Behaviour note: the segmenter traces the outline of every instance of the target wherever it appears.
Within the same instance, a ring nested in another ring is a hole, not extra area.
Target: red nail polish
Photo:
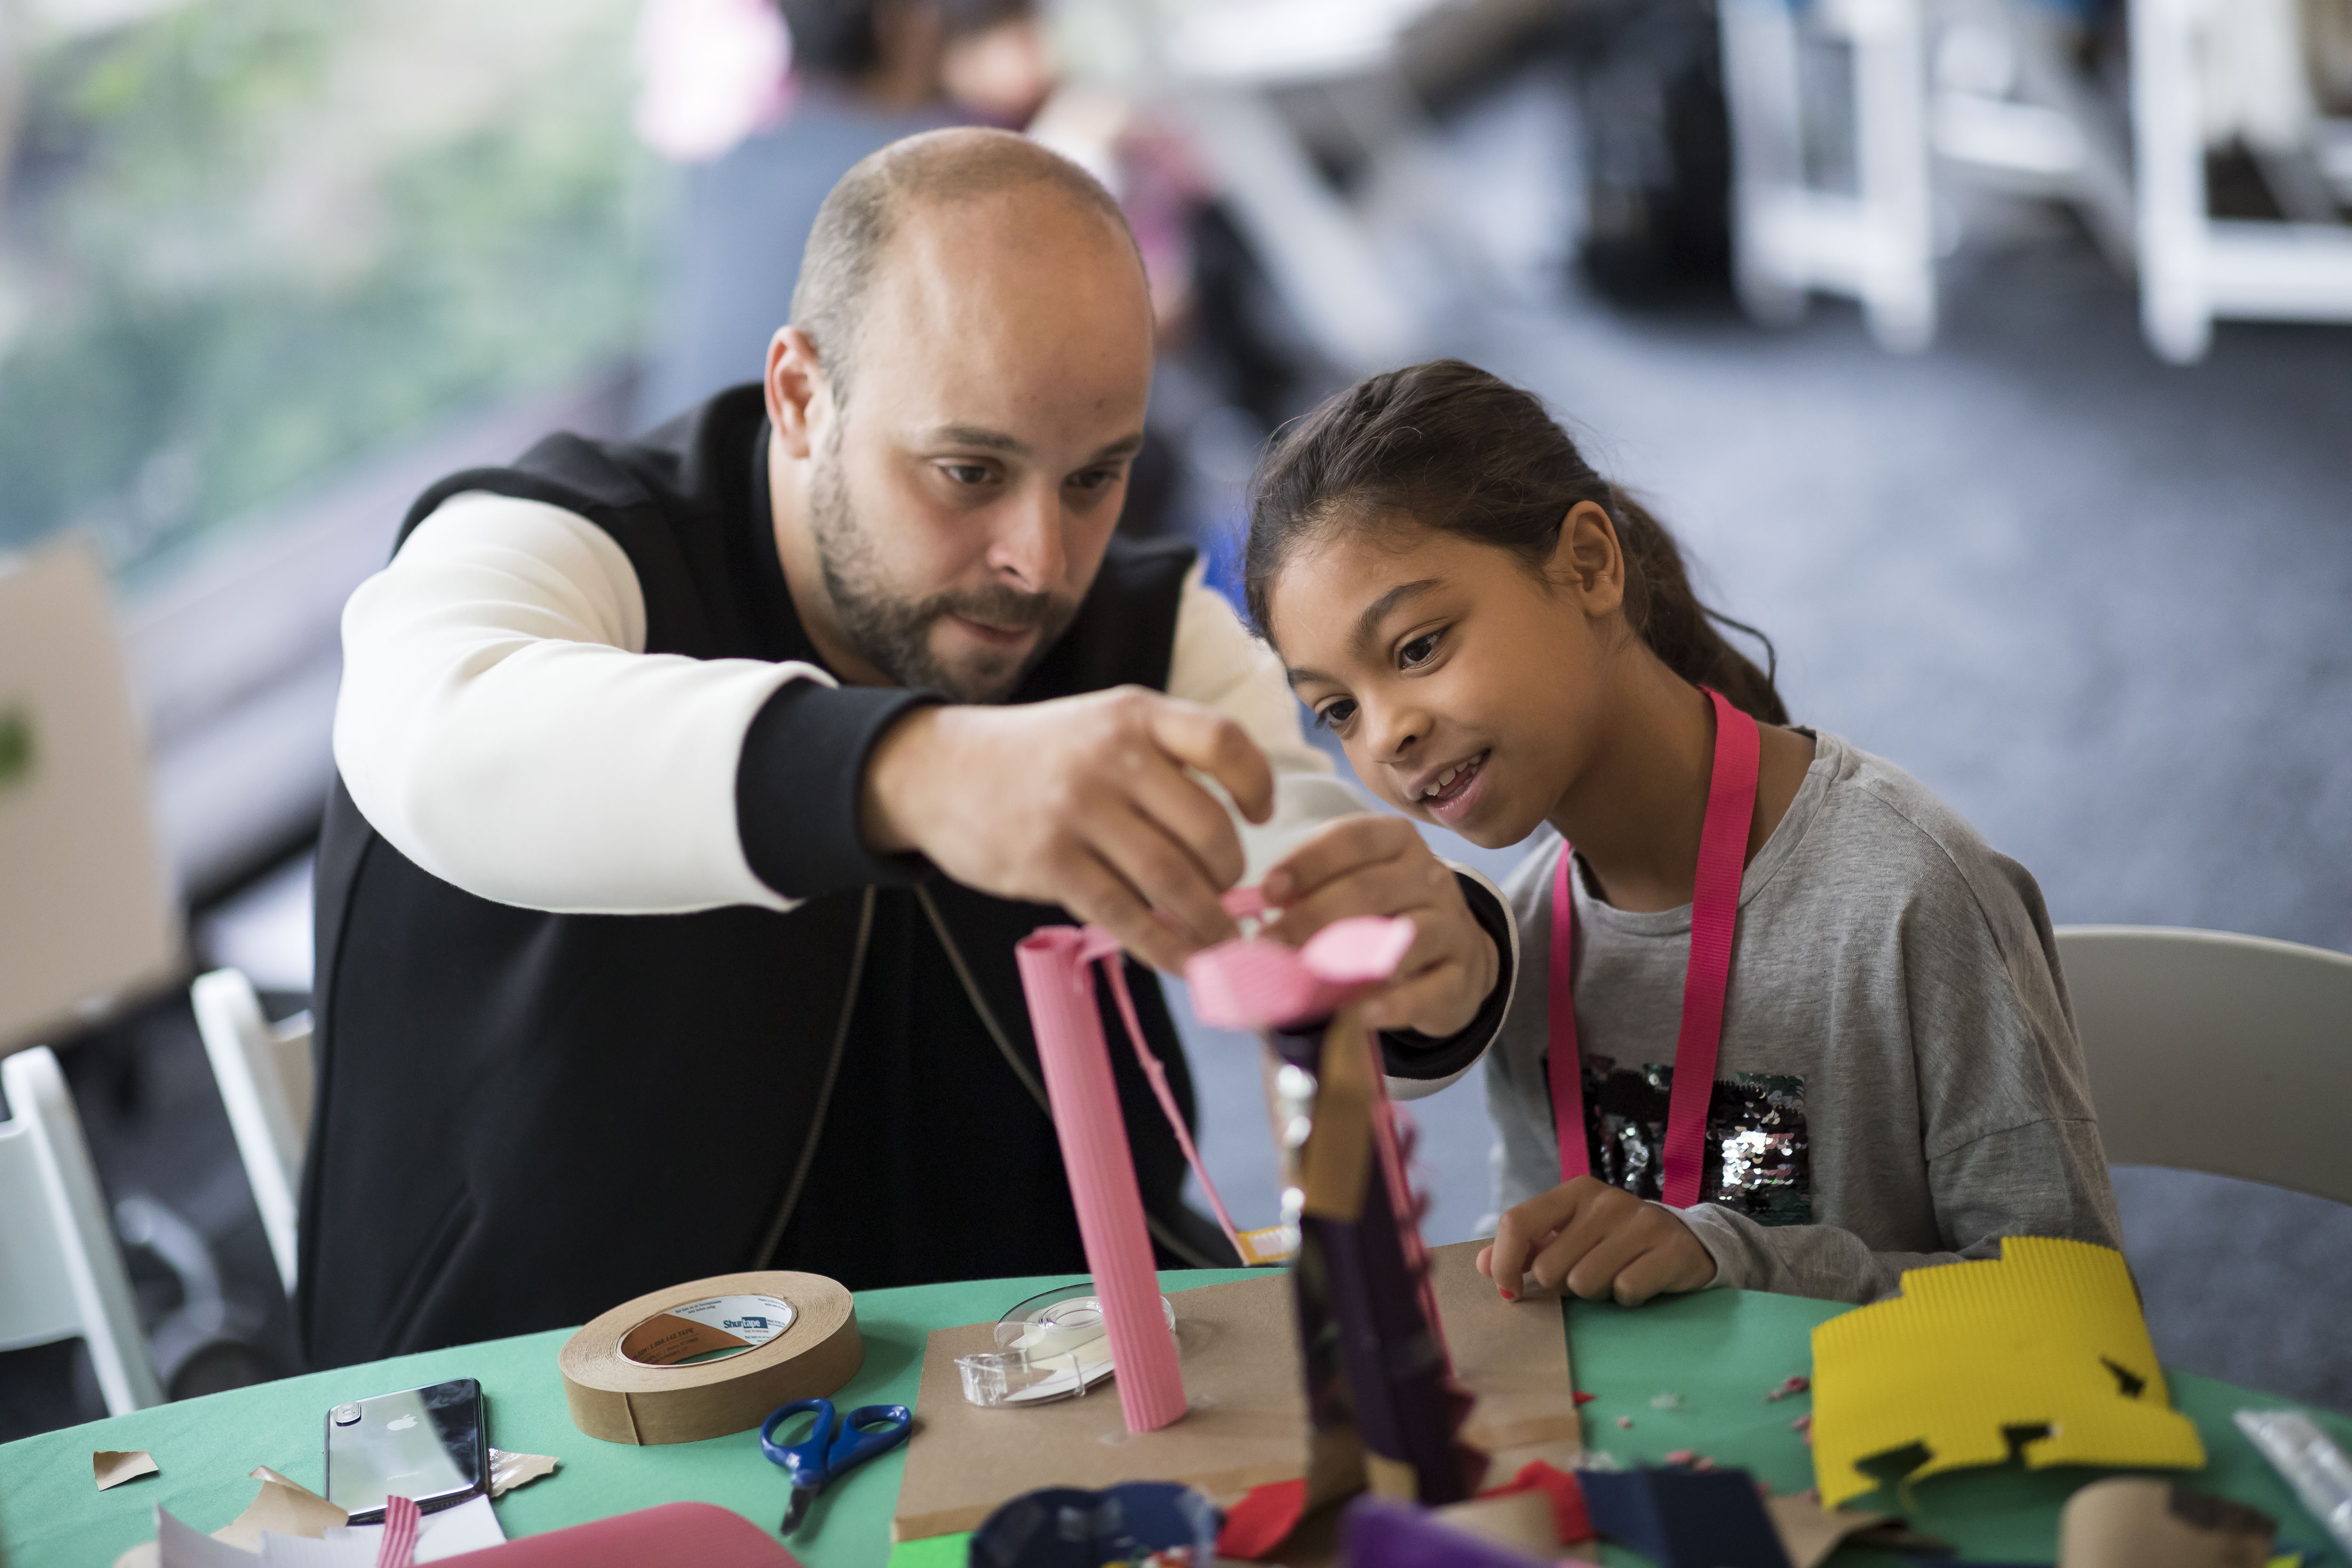
[[[1507,1289],[1503,1289],[1500,1292],[1503,1299],[1507,1300],[1516,1300],[1517,1297],[1514,1292]]]

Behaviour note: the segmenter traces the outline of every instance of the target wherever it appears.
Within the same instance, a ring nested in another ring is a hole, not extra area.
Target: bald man
[[[1218,894],[1274,868],[1291,941],[1345,912],[1409,913],[1420,933],[1379,1023],[1401,1092],[1443,1087],[1492,1039],[1510,989],[1512,931],[1499,897],[1438,864],[1399,818],[1368,816],[1302,736],[1280,667],[1202,582],[1189,549],[1113,541],[1129,462],[1140,442],[1152,351],[1146,282],[1116,204],[1077,167],[1003,132],[941,132],[894,144],[854,168],[822,208],[761,384],[730,389],[635,444],[550,437],[510,468],[454,475],[417,500],[389,566],[352,597],[318,885],[319,1089],[304,1188],[298,1319],[319,1365],[578,1322],[636,1293],[706,1275],[772,1266],[827,1274],[856,1289],[1085,1268],[1012,953],[1045,922],[1094,921],[1162,968],[1231,933]],[[1138,1175],[1163,1267],[1231,1261],[1222,1237],[1181,1203],[1182,1159],[1129,1051],[1113,1051]],[[1134,996],[1188,1116],[1192,1085],[1158,987],[1137,973]]]

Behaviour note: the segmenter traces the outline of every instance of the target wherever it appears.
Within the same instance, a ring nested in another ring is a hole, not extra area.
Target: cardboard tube
[[[776,1407],[796,1399],[831,1395],[862,1366],[863,1352],[850,1292],[829,1278],[788,1271],[753,1271],[710,1278],[646,1294],[600,1315],[572,1336],[558,1356],[572,1420],[583,1434],[606,1441],[642,1446],[698,1441],[754,1428]],[[680,1311],[719,1298],[779,1299],[792,1309],[792,1321],[782,1331],[734,1354],[701,1362],[686,1358],[751,1342]]]

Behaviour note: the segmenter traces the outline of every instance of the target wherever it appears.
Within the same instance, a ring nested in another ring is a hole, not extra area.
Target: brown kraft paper
[[[1301,1477],[1308,1462],[1308,1433],[1290,1283],[1286,1270],[1270,1270],[1249,1279],[1171,1292],[1181,1368],[1191,1409],[1160,1431],[1130,1436],[1108,1386],[1052,1405],[982,1408],[963,1400],[956,1356],[994,1350],[993,1322],[935,1331],[927,1342],[917,1406],[920,1420],[910,1444],[892,1530],[894,1542],[971,1530],[1012,1496],[1045,1486],[1101,1487],[1139,1479],[1181,1480],[1226,1501],[1257,1485]],[[1558,1300],[1505,1302],[1474,1266],[1479,1241],[1432,1249],[1432,1281],[1457,1378],[1477,1398],[1462,1436],[1497,1458],[1490,1480],[1503,1480],[1529,1458],[1570,1458],[1581,1447],[1562,1309]]]

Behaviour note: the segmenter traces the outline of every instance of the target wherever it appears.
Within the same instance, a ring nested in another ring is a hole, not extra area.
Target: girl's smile
[[[1450,825],[1458,817],[1466,816],[1473,809],[1484,778],[1484,767],[1492,749],[1482,750],[1470,758],[1433,770],[1407,787],[1408,799],[1426,809],[1434,818]]]

